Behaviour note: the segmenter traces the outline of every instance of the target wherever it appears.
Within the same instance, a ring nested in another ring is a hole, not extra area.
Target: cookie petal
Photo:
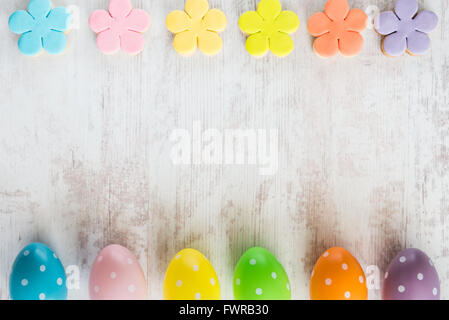
[[[377,32],[382,35],[388,35],[398,30],[400,20],[398,18],[392,11],[381,12],[375,19],[374,22],[374,27]]]
[[[263,24],[263,18],[255,11],[249,11],[242,14],[239,19],[239,26],[242,32],[248,34],[253,34],[261,31]]]
[[[361,32],[366,28],[368,20],[368,16],[367,15],[363,10],[359,9],[352,9],[348,14],[348,15],[345,20],[346,21],[347,29],[351,31]]]
[[[30,0],[28,6],[28,11],[32,17],[33,16],[36,19],[42,18],[46,17],[52,8],[52,3],[48,0]]]
[[[339,48],[342,55],[351,57],[357,55],[362,50],[364,42],[364,40],[360,33],[351,31],[347,31],[343,33],[342,37],[340,37],[339,42]]]
[[[331,22],[332,22],[328,17],[327,15],[322,12],[318,12],[314,14],[309,18],[308,25],[307,25],[309,33],[313,36],[317,37],[329,32],[329,27]]]
[[[205,16],[209,9],[209,5],[207,0],[187,0],[187,1],[185,5],[185,11],[192,19],[196,20],[201,19]]]
[[[197,39],[196,34],[189,30],[183,32],[176,34],[173,43],[174,48],[179,54],[184,55],[190,55],[194,53],[197,47]]]
[[[399,19],[402,20],[406,20],[410,19],[415,16],[418,11],[418,4],[416,0],[397,0],[395,6],[395,12]]]
[[[437,28],[438,24],[438,17],[434,12],[430,11],[423,11],[418,14],[414,20],[416,30],[427,33],[431,32]]]
[[[57,7],[53,9],[52,9],[49,14],[47,18],[47,21],[51,29],[58,31],[64,32],[68,30],[72,24],[72,16],[68,10],[66,8],[62,7]]]
[[[113,54],[119,51],[121,46],[120,37],[117,33],[109,29],[99,33],[97,37],[97,45],[100,51],[106,54]]]
[[[112,24],[112,19],[108,12],[104,10],[96,10],[90,15],[89,20],[89,25],[92,30],[97,33],[104,31],[110,28]]]
[[[425,53],[429,50],[431,45],[431,41],[428,35],[422,32],[418,31],[414,31],[414,32],[407,36],[407,47],[409,52],[415,55],[421,55]]]
[[[219,53],[221,51],[223,43],[221,38],[217,33],[212,31],[204,30],[198,36],[198,47],[202,53],[209,55],[215,55]]]
[[[173,33],[179,33],[184,31],[188,29],[190,18],[184,11],[176,10],[174,11],[173,11],[167,16],[166,21],[166,25],[167,29]]]
[[[39,33],[31,31],[31,32],[24,33],[19,39],[18,44],[19,50],[24,54],[30,56],[34,56],[38,54],[42,51],[42,39]]]
[[[324,10],[325,13],[331,20],[336,21],[340,21],[344,19],[345,19],[349,12],[350,8],[349,3],[345,0],[329,0],[326,4]]]
[[[21,34],[26,32],[31,31],[34,25],[34,19],[27,11],[21,10],[15,12],[10,16],[8,24],[11,31],[17,34]]]
[[[140,9],[133,9],[127,18],[127,26],[129,30],[139,32],[145,32],[150,26],[150,17],[148,13],[144,10]]]
[[[268,52],[269,48],[269,41],[268,37],[260,32],[249,36],[247,39],[245,46],[247,51],[252,55],[258,57],[262,56]]]
[[[330,33],[326,33],[326,34],[320,36],[316,38],[313,44],[313,47],[315,51],[318,55],[322,57],[327,58],[335,56],[338,52],[338,40],[334,35],[333,37]]]
[[[132,5],[130,0],[110,0],[108,9],[111,16],[115,18],[120,17],[125,17],[130,13],[132,9]]]
[[[221,11],[217,9],[212,9],[207,12],[207,13],[203,19],[203,23],[206,27],[208,31],[209,30],[217,32],[221,32],[225,30],[227,23],[227,19],[225,14]]]
[[[261,0],[259,4],[258,3],[257,11],[261,17],[265,20],[272,21],[279,15],[282,9],[281,4],[278,0]]]
[[[270,49],[275,55],[280,57],[284,57],[288,55],[293,51],[294,47],[294,43],[290,36],[286,33],[280,32],[276,32],[270,37],[269,42]]]
[[[42,44],[43,42],[43,48],[49,53],[54,55],[63,53],[66,50],[67,46],[67,40],[65,35],[63,32],[51,30],[50,32],[46,33],[43,37]]]
[[[140,53],[144,48],[145,44],[145,40],[144,35],[138,32],[128,30],[120,35],[121,43],[121,47],[126,53],[134,55]]]
[[[292,33],[296,32],[299,27],[300,22],[298,17],[294,12],[286,10],[287,11],[282,11],[278,16],[275,21],[275,23],[277,30],[288,34],[292,34]]]
[[[407,42],[406,38],[402,35],[398,33],[393,33],[384,38],[383,42],[382,43],[382,48],[384,52],[388,55],[393,57],[397,57],[403,55],[405,52],[407,48]]]

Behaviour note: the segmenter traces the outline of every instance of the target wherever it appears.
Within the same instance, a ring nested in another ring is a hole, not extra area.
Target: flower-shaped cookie
[[[395,11],[382,12],[375,20],[375,28],[378,33],[386,36],[382,42],[382,49],[386,55],[396,57],[401,55],[407,52],[413,55],[420,55],[425,53],[430,47],[430,39],[427,34],[435,29],[438,24],[438,17],[434,12],[428,11],[423,11],[418,14],[418,4],[416,0],[398,0],[395,5]]]
[[[187,0],[185,6],[185,11],[177,10],[171,12],[166,19],[166,26],[168,30],[175,34],[173,44],[174,48],[179,54],[188,56],[194,53],[197,47],[205,54],[210,55],[214,55],[220,52],[222,47],[222,40],[218,33],[223,31],[226,27],[227,23],[227,19],[224,13],[217,9],[213,9],[209,10],[209,4],[207,0]]]
[[[282,11],[281,3],[277,0],[261,0],[257,7],[257,11],[250,11],[243,13],[239,20],[239,26],[242,32],[249,35],[246,42],[246,50],[252,55],[257,57],[265,55],[269,50],[279,57],[283,57],[289,55],[295,47],[292,39],[289,34],[294,33],[299,27],[299,18],[293,11]]]
[[[97,10],[92,13],[89,19],[89,24],[92,30],[97,33],[97,45],[100,51],[106,54],[113,54],[117,52],[122,48],[126,52],[130,54],[138,54],[144,49],[145,43],[145,39],[143,33],[150,27],[150,16],[146,11],[139,9],[133,9],[132,5],[130,0],[110,0],[108,11],[102,10]]]
[[[42,52],[43,49],[51,54],[59,54],[65,51],[67,47],[67,40],[64,32],[68,31],[72,23],[72,16],[65,7],[58,7],[52,8],[52,3],[48,0],[30,0],[28,6],[27,11],[21,10],[14,12],[9,19],[9,29],[13,32],[21,35],[18,42],[19,49],[24,55],[34,56]]]
[[[359,9],[351,9],[346,0],[329,0],[326,4],[323,12],[318,12],[311,16],[308,22],[308,30],[311,35],[317,37],[313,44],[314,51],[320,56],[326,58],[334,56],[339,52],[345,56],[356,56],[362,49],[364,41],[360,33],[366,28],[367,24],[368,18],[365,12]]]

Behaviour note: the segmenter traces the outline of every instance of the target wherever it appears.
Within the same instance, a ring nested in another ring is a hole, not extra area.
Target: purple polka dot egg
[[[436,270],[430,258],[421,250],[413,248],[409,248],[402,251],[395,257],[388,267],[384,277],[382,292],[382,298],[385,300],[440,300],[440,281]]]

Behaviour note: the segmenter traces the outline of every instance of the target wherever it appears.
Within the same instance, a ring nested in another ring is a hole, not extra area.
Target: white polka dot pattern
[[[163,293],[166,300],[216,300],[220,299],[221,293],[218,278],[210,262],[199,252],[193,249],[184,249],[175,255],[169,265],[165,276]]]
[[[430,260],[425,253],[418,249],[410,248],[402,251],[393,259],[386,272],[382,288],[382,298],[386,300],[432,300],[439,299],[439,282],[438,275]]]
[[[239,260],[236,267],[234,277],[234,298],[237,300],[287,300],[291,299],[290,287],[288,277],[282,266],[273,254],[264,248],[254,247],[245,252]]]
[[[119,245],[110,245],[102,250],[95,259],[91,271],[89,281],[89,290],[91,299],[96,300],[144,300],[147,296],[147,290],[145,277],[142,269],[139,263],[132,253],[127,249]]]
[[[312,300],[344,300],[348,299],[361,300],[366,300],[368,296],[368,292],[363,270],[357,260],[344,248],[335,247],[327,250],[323,253],[314,266],[312,275],[310,281],[310,296]]]
[[[63,300],[67,299],[67,289],[63,284],[66,278],[65,270],[60,260],[53,257],[57,254],[43,243],[31,243],[21,250],[14,261],[10,275],[9,290],[10,296],[12,300]]]

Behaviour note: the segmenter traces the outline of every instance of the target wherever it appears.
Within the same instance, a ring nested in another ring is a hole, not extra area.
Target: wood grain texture
[[[269,55],[261,59],[251,58],[244,49],[245,38],[238,29],[238,17],[244,12],[255,8],[256,0],[210,0],[211,7],[220,8],[228,15],[229,26],[223,34],[224,48],[218,56],[211,58],[198,54],[190,58],[179,57],[171,48],[172,35],[165,30],[164,20],[169,11],[183,8],[184,0],[133,0],[134,6],[146,9],[152,15],[152,27],[146,34],[147,48],[142,54],[132,58],[123,53],[105,57],[95,47],[95,34],[88,29],[87,20],[92,10],[107,7],[108,0],[54,0],[55,5],[77,4],[82,12],[80,29],[69,32],[70,47],[64,55],[56,57],[43,55],[35,59],[21,56],[16,48],[17,36],[9,32],[6,22],[12,11],[25,8],[27,0],[9,0],[3,2],[0,12],[0,105],[0,299],[8,299],[8,279],[12,263],[20,248],[33,241],[42,241],[53,247],[66,265],[80,265],[82,278],[81,289],[70,291],[69,298],[87,298],[87,279],[93,259],[101,248],[112,243],[123,244],[135,253],[147,274],[150,299],[160,299],[165,270],[172,256],[183,247],[195,247],[210,259],[220,278],[224,298],[232,298],[233,269],[240,255],[252,245],[263,246],[275,253],[289,274],[295,299],[308,299],[308,279],[314,262],[327,247],[338,245],[348,248],[364,266],[377,265],[382,271],[399,250],[406,247],[420,247],[435,261],[442,284],[442,298],[449,298],[449,58],[449,6],[447,1],[420,1],[420,7],[434,10],[442,21],[432,36],[432,51],[424,57],[387,58],[380,52],[380,38],[372,29],[364,32],[366,43],[362,53],[356,58],[319,59],[312,51],[306,28],[307,18],[324,7],[325,0],[282,0],[283,7],[299,13],[301,29],[293,36],[296,48],[289,57],[282,59]],[[168,140],[173,129],[190,129],[196,120],[206,128],[227,129],[277,129],[279,133],[279,171],[274,176],[260,176],[256,165],[173,165],[170,155],[173,144]],[[351,0],[352,6],[363,9],[373,4],[381,10],[392,9],[393,0]],[[371,290],[370,298],[379,298],[379,290]]]

